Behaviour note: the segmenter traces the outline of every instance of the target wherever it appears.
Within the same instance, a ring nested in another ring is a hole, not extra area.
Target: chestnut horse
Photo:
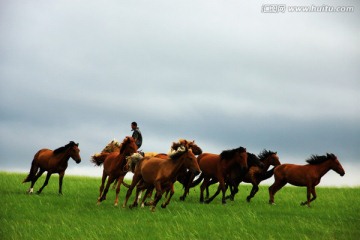
[[[123,179],[127,172],[125,168],[126,162],[126,157],[136,152],[138,148],[133,138],[131,137],[125,137],[121,145],[120,152],[113,152],[107,155],[104,161],[100,161],[100,159],[92,159],[92,162],[99,166],[103,164],[104,165],[102,178],[102,182],[100,188],[100,193],[97,204],[99,204],[106,199],[106,195],[108,191],[111,184],[118,178],[118,181],[116,191],[116,196],[114,204],[116,207],[118,203],[118,197],[120,190],[120,186],[123,181]],[[107,178],[108,178],[107,183],[104,190],[104,185]]]
[[[69,157],[76,161],[77,164],[81,162],[81,158],[79,154],[80,150],[78,147],[79,144],[72,141],[66,145],[55,150],[43,149],[39,150],[35,155],[31,165],[30,173],[23,182],[23,183],[31,181],[31,185],[27,193],[33,193],[33,187],[36,182],[41,175],[47,170],[47,175],[45,181],[43,185],[36,193],[40,194],[49,181],[50,177],[53,173],[59,173],[59,194],[62,194],[62,186],[63,178],[65,174],[65,170],[67,169]]]
[[[186,194],[188,194],[190,185],[191,185],[192,181],[195,177],[193,172],[189,171],[185,166],[182,170],[180,170],[178,175],[176,179],[179,182],[183,185],[184,191],[183,196],[179,198],[183,201],[182,197],[185,199]],[[189,141],[184,139],[179,139],[179,141],[177,142],[173,142],[171,149],[177,149],[181,146],[185,146],[186,148],[191,149],[194,154],[195,155],[199,155],[202,153],[202,149],[196,144],[194,140],[193,141]],[[128,168],[133,172],[134,172],[135,166],[142,158],[141,154],[136,153],[131,156],[127,158],[128,163],[127,164]],[[148,157],[146,156],[152,157],[156,157],[166,159],[169,157],[167,154],[162,153],[151,155],[151,153],[146,153],[142,155],[144,156],[142,157]],[[152,195],[152,191],[148,189],[147,194],[145,194],[142,202],[144,202],[147,196],[151,196]],[[141,198],[141,194],[140,193],[139,198],[140,199]],[[128,188],[130,186],[124,185]]]
[[[200,169],[195,156],[192,151],[188,146],[180,146],[176,149],[173,148],[167,159],[156,157],[143,158],[136,167],[132,182],[127,192],[123,207],[126,207],[127,202],[135,186],[138,185],[134,202],[132,206],[137,206],[137,196],[140,191],[145,189],[150,190],[155,188],[156,192],[155,198],[152,205],[151,210],[154,211],[157,204],[165,191],[170,190],[170,195],[167,200],[162,206],[164,208],[168,205],[174,193],[173,183],[175,182],[179,173],[184,167],[195,173],[199,173]]]
[[[320,183],[321,177],[325,175],[329,170],[333,170],[341,176],[345,175],[345,171],[335,155],[331,153],[323,156],[312,155],[310,159],[306,160],[307,165],[283,164],[275,167],[274,172],[275,181],[269,188],[269,194],[270,198],[269,203],[274,205],[274,197],[275,193],[288,183],[297,186],[307,186],[307,201],[302,202],[301,205],[306,205],[310,208],[310,202],[316,199],[317,196],[315,191],[315,187]],[[311,199],[311,193],[313,197]]]
[[[231,168],[233,168],[236,164],[240,166],[240,168],[244,170],[248,168],[247,161],[247,155],[246,148],[240,147],[235,149],[223,151],[220,155],[216,154],[207,153],[201,154],[198,158],[199,165],[202,172],[201,174],[204,178],[204,180],[200,187],[200,202],[203,203],[204,201],[204,197],[203,192],[207,187],[211,179],[216,179],[219,181],[219,185],[218,189],[214,195],[210,198],[205,201],[205,203],[210,203],[222,190],[222,203],[224,204],[226,203],[225,196],[226,188],[225,183],[225,179]]]
[[[271,164],[273,167],[280,165],[279,157],[278,157],[276,152],[264,150],[257,157],[253,154],[249,155],[248,152],[248,161],[249,169],[244,176],[241,176],[240,170],[236,168],[233,168],[230,173],[228,179],[231,192],[231,195],[226,197],[234,200],[235,195],[238,191],[238,185],[242,182],[251,183],[253,186],[249,194],[246,199],[249,202],[255,195],[259,189],[258,184],[259,186],[260,182],[269,178],[273,175],[273,170],[267,171]],[[260,166],[257,161],[258,158],[261,164]]]

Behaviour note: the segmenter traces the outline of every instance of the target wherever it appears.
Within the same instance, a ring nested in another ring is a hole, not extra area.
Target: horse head
[[[341,176],[344,176],[345,174],[345,172],[342,166],[339,161],[335,155],[331,153],[327,153],[327,158],[330,159],[331,163],[331,167],[330,168],[336,172]]]
[[[127,162],[125,166],[125,170],[128,171],[134,172],[136,165],[141,161],[139,160],[143,159],[143,155],[139,153],[135,153],[130,156],[126,157],[126,160]]]
[[[221,152],[220,157],[222,159],[230,161],[234,161],[236,163],[243,169],[248,169],[248,163],[247,158],[248,160],[248,155],[246,149],[247,148],[241,147],[238,148],[230,150],[225,150]]]
[[[132,154],[137,152],[138,148],[133,137],[128,136],[126,137],[125,137],[121,145],[120,152],[120,154],[125,154],[125,156],[130,156]]]
[[[265,149],[257,156],[259,157],[261,161],[266,162],[270,165],[276,166],[281,165],[280,161],[279,160],[279,156],[278,158],[277,152],[273,152]]]
[[[78,165],[81,161],[81,158],[79,152],[80,154],[80,149],[78,148],[79,144],[80,143],[76,143],[72,141],[69,143],[70,149],[70,156]]]
[[[173,159],[179,161],[180,159],[184,161],[184,166],[192,172],[197,175],[200,171],[200,167],[199,167],[197,159],[189,146],[186,143],[184,147],[184,141],[183,143],[179,142],[180,143],[173,143],[173,144],[168,155]]]

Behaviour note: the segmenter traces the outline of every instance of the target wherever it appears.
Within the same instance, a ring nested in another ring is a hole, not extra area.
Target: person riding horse
[[[142,143],[142,135],[139,129],[139,127],[137,127],[137,123],[132,121],[131,126],[133,132],[132,137],[134,138],[135,142],[138,147],[138,149],[141,147]]]

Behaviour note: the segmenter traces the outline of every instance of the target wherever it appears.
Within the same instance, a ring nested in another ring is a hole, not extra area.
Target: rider
[[[132,121],[131,126],[133,132],[132,137],[134,138],[135,142],[139,149],[141,147],[142,143],[142,135],[139,129],[139,127],[137,127],[137,123]]]

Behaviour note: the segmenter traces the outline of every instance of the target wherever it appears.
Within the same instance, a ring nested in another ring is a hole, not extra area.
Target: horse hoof
[[[185,197],[181,196],[180,197],[180,201],[184,201],[185,199]]]
[[[251,198],[248,197],[246,198],[247,202],[250,202]]]
[[[166,204],[162,204],[161,206],[163,209],[166,208]]]
[[[114,206],[117,207],[118,205],[118,203],[114,203]]]
[[[151,212],[155,212],[155,206],[152,206],[150,209]]]
[[[226,201],[222,201],[223,206],[225,203],[226,205]]]

